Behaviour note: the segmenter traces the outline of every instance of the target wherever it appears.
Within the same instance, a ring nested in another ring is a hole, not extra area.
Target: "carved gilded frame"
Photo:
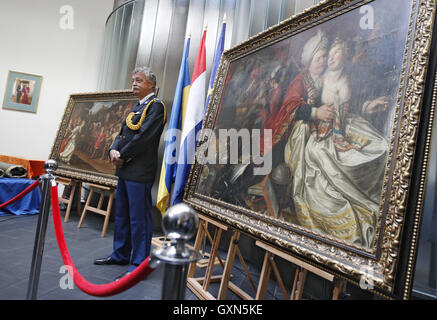
[[[104,146],[112,142],[112,136],[119,133],[119,129],[114,126],[120,126],[124,114],[116,114],[116,110],[120,109],[119,113],[129,111],[138,100],[132,92],[127,90],[106,92],[73,94],[70,96],[51,151],[50,158],[55,160],[58,164],[57,175],[86,182],[115,187],[117,184],[118,179],[115,175],[115,168],[109,161]],[[75,127],[79,126],[83,121],[83,125],[75,139],[75,147],[72,146],[72,153],[71,157],[61,155],[67,147],[68,142]],[[106,138],[99,143],[98,152],[94,151],[96,146],[96,142],[97,125],[99,133],[102,127]],[[103,118],[107,114],[111,114],[110,121]],[[90,113],[89,111],[94,105],[96,112]],[[102,107],[98,110],[98,106],[106,105],[107,107]],[[110,129],[112,134],[109,136]]]
[[[380,241],[376,250],[370,252],[337,243],[328,237],[315,236],[299,227],[285,223],[247,208],[213,198],[198,189],[204,164],[194,161],[184,198],[186,202],[202,213],[231,226],[252,237],[266,242],[357,285],[372,283],[367,289],[390,298],[401,299],[408,299],[411,292],[424,196],[424,191],[436,97],[435,74],[435,57],[431,54],[435,44],[434,22],[436,10],[436,0],[410,0],[411,12],[403,56],[392,128],[380,203]],[[320,25],[327,21],[345,14],[364,5],[371,5],[375,2],[392,0],[354,0],[326,0],[300,14],[296,15],[234,47],[224,52],[215,82],[212,96],[204,120],[203,128],[216,129],[215,123],[218,116],[231,63],[239,60],[280,41]],[[199,146],[208,141],[207,133],[199,137]]]

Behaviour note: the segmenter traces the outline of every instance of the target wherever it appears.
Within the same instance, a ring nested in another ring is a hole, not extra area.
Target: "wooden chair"
[[[115,189],[111,187],[88,183],[90,190],[84,207],[82,213],[80,220],[78,224],[78,228],[81,228],[84,219],[87,211],[89,211],[105,216],[104,224],[102,230],[101,237],[105,237],[113,202],[115,197]],[[92,196],[96,190],[100,190],[100,195],[97,207],[93,207],[91,204]],[[107,191],[109,194],[109,198],[106,210],[102,209],[103,202]]]

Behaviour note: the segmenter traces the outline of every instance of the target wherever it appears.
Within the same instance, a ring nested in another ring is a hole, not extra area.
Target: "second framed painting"
[[[14,71],[9,71],[8,74],[7,84],[4,99],[3,108],[6,109],[36,113],[37,111],[38,102],[42,83],[42,76]]]
[[[426,170],[434,109],[435,93],[434,75],[435,58],[432,54],[435,43],[434,21],[437,3],[432,0],[328,0],[263,32],[225,52],[223,56],[199,140],[197,157],[192,169],[184,200],[203,213],[319,267],[357,284],[365,280],[375,292],[394,298],[408,298],[411,289],[423,197]]]
[[[70,97],[51,152],[50,158],[58,162],[57,175],[77,179],[83,181],[116,187],[118,179],[115,175],[115,167],[110,163],[107,152],[112,143],[121,130],[121,119],[125,119],[127,114],[138,100],[131,91],[74,94]]]

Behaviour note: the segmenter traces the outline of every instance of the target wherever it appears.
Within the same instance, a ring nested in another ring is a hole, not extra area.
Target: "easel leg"
[[[292,291],[290,296],[290,300],[300,300],[302,296],[307,274],[307,270],[299,266],[297,266],[293,284]]]
[[[299,282],[298,287],[297,295],[296,300],[301,300],[305,283],[306,281],[307,272],[309,272],[305,269],[303,269],[301,273]]]
[[[346,288],[346,281],[343,279],[335,278],[334,283],[334,287],[333,291],[332,300],[339,300],[341,295],[343,294]]]
[[[201,219],[200,220],[199,226],[194,245],[194,250],[198,251],[199,252],[201,247],[204,236],[205,236],[204,231],[204,224],[207,224],[207,222]],[[190,264],[188,271],[188,278],[193,278],[195,273],[196,266],[196,262],[194,262]]]
[[[266,291],[267,293],[268,284],[271,272],[271,270],[270,257],[274,255],[273,254],[267,251],[266,252],[264,258],[263,264],[260,276],[259,284],[255,299],[257,300],[261,300],[265,299]]]
[[[72,205],[72,201],[70,200],[74,199],[75,192],[76,188],[76,184],[77,183],[73,182],[68,186],[70,189],[70,199],[67,206],[66,213],[64,220],[64,222],[67,222],[69,219],[69,217]],[[65,198],[66,194],[67,186],[64,187],[63,196],[61,197]]]
[[[81,228],[82,224],[86,214],[87,207],[89,206],[94,190],[94,188],[92,187],[90,187],[90,191],[84,208],[80,219],[78,224],[78,228]]]
[[[218,249],[220,242],[222,233],[222,229],[218,228],[217,229],[214,236],[213,245],[210,255],[210,260],[209,258],[208,264],[205,275],[205,279],[203,285],[203,289],[208,292],[210,281],[212,276],[212,272],[214,268],[215,264],[214,265],[215,259],[218,253]]]
[[[254,282],[251,276],[247,266],[242,255],[240,250],[238,246],[236,248],[236,252],[241,263],[242,264],[249,281],[254,291],[255,294],[257,290]]]
[[[204,233],[207,237],[212,247],[213,245],[213,240],[207,228],[207,221],[203,226],[204,229]],[[221,265],[224,270],[224,263],[218,254],[216,257],[219,261],[219,262]],[[215,265],[215,261],[214,259],[214,263]]]
[[[269,262],[270,262],[278,283],[285,298],[285,299],[289,299],[287,292],[278,268],[274,260],[274,255],[272,255]]]
[[[76,203],[77,209],[76,207],[77,215],[80,216],[81,216],[81,199],[82,185],[82,181],[78,181],[76,182],[77,186],[77,190],[76,192],[78,193],[76,201]]]
[[[105,216],[105,218],[103,228],[102,230],[101,237],[105,237],[106,232],[108,225],[112,207],[112,205],[114,198],[115,194],[115,190],[113,188],[110,192],[110,194],[107,207],[107,213]],[[103,194],[102,195],[104,198]]]
[[[238,241],[240,237],[240,232],[236,231],[234,231],[232,236],[231,239],[230,248],[229,246],[227,257],[223,274],[222,282],[221,282],[219,291],[217,299],[219,300],[223,300],[226,298],[227,290],[231,275],[231,273],[235,257],[237,245]]]

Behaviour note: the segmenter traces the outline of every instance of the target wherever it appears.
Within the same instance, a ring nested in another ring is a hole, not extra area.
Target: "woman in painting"
[[[62,141],[59,149],[59,153],[62,153],[64,151],[67,144],[71,137],[71,133],[73,128],[75,127],[76,122],[74,119],[68,126],[67,130],[68,134],[66,134]]]
[[[299,224],[315,232],[331,236],[335,239],[366,248],[372,248],[379,209],[379,199],[383,178],[388,144],[382,136],[367,120],[355,113],[349,113],[351,96],[348,76],[344,72],[349,50],[346,42],[337,38],[331,46],[328,57],[328,67],[323,77],[323,86],[320,103],[329,104],[335,109],[335,118],[329,121],[315,121],[311,129],[311,133],[306,141],[293,132],[290,136],[285,151],[285,158],[294,175],[292,194]],[[383,99],[379,98],[365,105],[368,112],[375,111]]]
[[[23,97],[22,98],[22,103],[25,104],[29,105],[30,103],[29,99],[29,95],[30,89],[28,84],[25,84],[22,90]]]
[[[79,135],[85,123],[85,120],[81,120],[83,121],[73,129],[71,133],[70,138],[64,150],[60,154],[60,160],[69,165],[70,165],[70,161],[75,150],[76,146],[76,142]]]
[[[302,155],[309,136],[311,125],[316,118],[328,121],[334,118],[334,110],[330,104],[322,105],[320,99],[323,80],[322,79],[326,66],[329,42],[325,33],[319,29],[315,35],[308,39],[303,47],[299,66],[291,55],[288,62],[295,65],[301,72],[288,84],[280,109],[275,113],[272,107],[269,116],[264,116],[265,121],[261,135],[261,151],[264,155],[272,151],[272,163],[273,171],[270,177],[275,184],[282,185],[281,177],[293,175],[299,176],[300,171],[295,169],[295,164],[288,161],[290,157],[286,157],[284,162],[284,149],[290,136],[293,135],[294,148]],[[280,202],[280,218],[295,223],[293,204],[288,191],[285,195],[281,191],[277,191],[281,194],[280,198],[285,200]],[[272,145],[264,145],[264,133],[267,128],[272,130]],[[290,175],[286,172],[289,165],[291,170]]]

